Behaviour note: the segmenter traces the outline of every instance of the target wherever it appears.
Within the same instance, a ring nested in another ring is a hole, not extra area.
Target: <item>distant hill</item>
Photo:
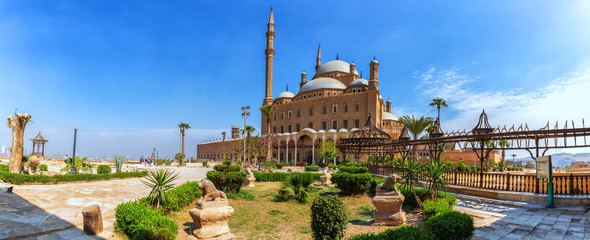
[[[567,153],[560,153],[556,154],[552,154],[552,159],[553,167],[558,167],[562,168],[569,165],[573,162],[583,161],[590,162],[590,153],[579,153],[575,154]],[[520,161],[527,162],[533,158],[528,157],[526,158],[516,158],[515,161]]]

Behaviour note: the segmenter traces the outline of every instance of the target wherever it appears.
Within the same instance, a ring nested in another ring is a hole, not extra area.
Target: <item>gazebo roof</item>
[[[36,142],[46,142],[49,140],[45,140],[40,131],[39,132],[36,136],[35,138],[29,140]]]
[[[360,129],[356,131],[353,132],[351,138],[374,138],[391,139],[391,136],[385,132],[376,127],[372,119],[371,114],[369,114],[366,124]]]

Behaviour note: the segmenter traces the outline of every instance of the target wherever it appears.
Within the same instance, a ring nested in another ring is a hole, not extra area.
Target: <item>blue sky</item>
[[[357,69],[368,73],[368,65],[374,55],[380,63],[379,81],[382,95],[392,100],[394,115],[435,115],[427,105],[434,96],[448,99],[450,107],[442,112],[443,129],[473,128],[483,107],[489,112],[491,125],[527,122],[536,127],[542,127],[549,121],[577,120],[590,117],[590,110],[587,106],[587,94],[590,89],[590,7],[589,1],[412,1],[242,1],[29,1],[0,1],[0,109],[5,117],[17,111],[30,113],[34,122],[27,125],[26,139],[32,138],[40,129],[48,140],[47,152],[67,154],[71,152],[73,129],[79,128],[78,153],[82,155],[103,155],[124,154],[134,157],[148,154],[155,146],[160,152],[160,156],[172,155],[178,151],[178,123],[185,122],[192,126],[186,137],[187,156],[194,156],[197,143],[218,137],[232,125],[243,125],[239,107],[250,104],[254,109],[248,121],[259,129],[260,115],[258,109],[264,96],[264,55],[266,26],[270,6],[274,6],[276,30],[273,92],[276,97],[288,84],[291,91],[297,92],[301,71],[313,75],[317,46],[321,41],[323,62],[333,60],[338,52],[341,60],[356,63]],[[10,146],[10,128],[0,128],[0,145]],[[27,141],[25,148],[30,149],[32,144]]]

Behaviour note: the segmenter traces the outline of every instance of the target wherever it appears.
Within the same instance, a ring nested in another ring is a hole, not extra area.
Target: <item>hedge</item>
[[[214,170],[221,172],[237,172],[241,170],[241,167],[238,165],[233,165],[219,164],[214,166]]]
[[[305,166],[305,168],[304,168],[306,172],[310,172],[319,171],[320,169],[320,167],[318,166]]]
[[[355,174],[344,172],[338,173],[332,175],[331,181],[335,183],[340,190],[343,195],[348,195],[361,194],[367,192],[371,192],[372,182],[373,176],[369,173]]]
[[[97,173],[100,174],[107,174],[111,173],[111,167],[107,165],[99,165],[97,168]]]
[[[346,209],[342,201],[338,197],[332,196],[328,196],[326,197],[320,197],[314,201],[311,207],[311,221],[312,235],[314,239],[328,240],[335,239],[341,239],[343,236],[348,223],[346,213]]]
[[[297,175],[308,175],[312,178],[317,181],[321,180],[320,179],[321,174],[319,173],[292,173],[272,172],[268,173],[258,172],[253,172],[254,176],[258,182],[282,182],[287,180],[290,176]]]
[[[9,168],[8,166],[4,164],[0,164],[0,172],[9,172]]]
[[[48,170],[48,166],[44,164],[41,164],[39,167],[40,170],[43,171],[47,171]]]
[[[369,169],[367,167],[353,166],[339,166],[338,168],[339,172],[355,173],[368,173]]]
[[[434,216],[445,212],[452,211],[453,209],[452,208],[445,199],[440,198],[436,200],[437,201],[428,199],[424,201],[423,205],[424,207],[424,211],[423,209],[422,214],[425,218],[425,219],[429,219]]]
[[[454,240],[469,239],[473,234],[475,230],[473,218],[467,214],[454,211],[450,211],[448,212],[444,212],[433,217],[427,220],[425,224],[430,231],[439,239],[444,240]]]
[[[241,171],[237,172],[233,171],[231,172],[209,171],[206,175],[209,180],[214,184],[217,189],[221,190],[226,193],[239,193],[242,185],[246,178],[247,174]]]
[[[116,220],[114,226],[120,231],[133,240],[138,239],[155,239],[170,240],[175,239],[178,232],[178,224],[173,220],[166,217],[162,211],[154,210],[141,201],[130,201],[132,202],[123,203],[118,205],[115,210],[115,214]]]
[[[33,175],[17,173],[12,173],[0,171],[0,179],[4,181],[19,185],[25,183],[57,183],[61,182],[84,181],[88,181],[105,180],[117,178],[143,177],[147,175],[148,171],[134,172],[122,172],[110,174],[89,174],[85,173],[81,174],[57,174],[52,176],[42,175]]]
[[[167,202],[161,205],[162,208],[169,211],[177,211],[192,203],[193,202],[202,195],[202,190],[198,187],[199,182],[191,181],[192,182],[187,182],[167,192]]]
[[[376,233],[369,233],[354,235],[347,240],[387,240],[391,239],[408,240],[432,240],[436,239],[434,235],[429,231],[426,231],[417,227],[405,225],[400,227],[387,229],[383,232],[375,234]]]

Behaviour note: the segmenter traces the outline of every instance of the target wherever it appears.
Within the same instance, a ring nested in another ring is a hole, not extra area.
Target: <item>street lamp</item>
[[[250,116],[250,112],[249,111],[250,107],[249,105],[241,108],[242,110],[242,114],[241,114],[244,119],[244,149],[242,167],[246,159],[246,134],[245,130],[246,126],[246,118]]]
[[[71,164],[70,174],[75,174],[76,172],[75,164],[76,150],[76,143],[77,129],[74,129],[74,137],[73,152]]]

